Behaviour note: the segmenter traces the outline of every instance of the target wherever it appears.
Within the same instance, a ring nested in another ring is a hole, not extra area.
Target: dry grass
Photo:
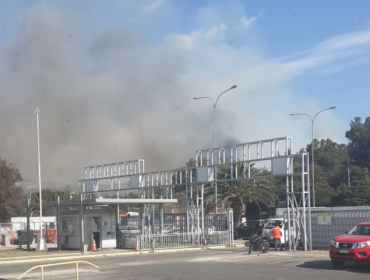
[[[71,253],[72,251],[63,251],[52,250],[45,252],[47,251],[37,251],[34,249],[32,249],[29,251],[25,249],[21,249],[15,248],[17,249],[1,249],[0,252],[0,259],[6,258],[21,257],[28,257],[46,255],[51,255],[67,253]],[[76,252],[77,251],[73,251],[74,252]]]

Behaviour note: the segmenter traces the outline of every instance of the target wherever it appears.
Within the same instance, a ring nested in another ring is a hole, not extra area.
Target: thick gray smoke
[[[196,95],[190,90],[197,85],[186,85],[182,77],[187,72],[187,62],[182,53],[163,45],[155,47],[147,47],[129,26],[118,26],[114,29],[86,34],[78,24],[77,20],[60,10],[45,6],[40,6],[29,10],[10,42],[0,46],[0,113],[1,117],[0,156],[7,160],[16,164],[25,179],[37,182],[37,162],[36,121],[35,108],[40,106],[41,163],[44,188],[69,184],[77,184],[77,180],[84,177],[84,166],[143,158],[146,163],[146,170],[164,170],[184,166],[186,161],[194,155],[194,150],[212,146],[212,111],[202,112],[207,116],[202,122],[193,115],[192,97]]]

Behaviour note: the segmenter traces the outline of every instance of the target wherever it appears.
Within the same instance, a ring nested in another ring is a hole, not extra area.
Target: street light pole
[[[40,146],[39,127],[39,117],[40,109],[37,107],[35,111],[36,115],[37,125],[37,140],[38,160],[38,168],[39,188],[39,197],[40,217],[40,236],[38,239],[36,251],[44,251],[48,248],[46,248],[46,243],[43,237],[42,232],[42,198],[41,179],[41,167],[40,150]]]
[[[312,172],[312,192],[313,200],[312,198],[313,205],[311,206],[315,207],[315,184],[314,165],[314,122],[317,115],[324,111],[331,110],[336,108],[336,106],[332,106],[332,107],[327,108],[319,111],[315,114],[313,118],[309,115],[305,113],[296,113],[290,114],[290,116],[294,116],[303,115],[308,117],[311,121],[311,146],[312,162],[311,166]]]
[[[233,85],[233,86],[226,90],[220,93],[215,101],[210,97],[205,96],[203,97],[196,97],[192,98],[195,100],[204,99],[208,99],[212,102],[214,109],[214,127],[213,144],[214,150],[216,147],[216,109],[217,103],[220,97],[227,92],[233,89],[237,88],[237,85]],[[217,189],[217,166],[215,164],[214,169],[214,173],[215,191],[215,213],[216,215],[218,211],[217,204],[217,196],[218,198]],[[216,159],[215,153],[214,155],[214,159]],[[213,163],[216,164],[215,162]]]

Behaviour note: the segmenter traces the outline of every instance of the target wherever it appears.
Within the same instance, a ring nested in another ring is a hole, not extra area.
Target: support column
[[[155,205],[153,202],[152,207],[152,218],[151,216],[152,222],[152,234],[155,234],[156,233],[155,228]],[[152,199],[154,199],[155,198],[154,193],[154,188],[152,188]]]
[[[163,226],[164,222],[163,211],[164,206],[163,208],[163,204],[161,204],[159,205],[160,217],[160,233],[163,234]]]
[[[30,250],[30,245],[31,241],[29,237],[30,233],[30,199],[27,199],[27,250]]]
[[[291,200],[291,192],[289,187],[290,183],[289,176],[287,173],[286,178],[286,192],[287,210],[287,215],[286,219],[288,223],[288,234],[285,233],[285,242],[286,244],[287,235],[290,236],[291,230],[290,232],[290,227],[291,209],[290,208],[292,203],[293,203]],[[292,246],[291,238],[289,238],[289,252],[291,249],[291,244]]]
[[[205,237],[205,233],[204,216],[204,184],[202,184],[201,187],[201,203],[202,219],[202,236],[204,240]]]
[[[83,201],[83,196],[84,195],[80,194],[79,201],[79,209],[80,231],[80,247],[82,251],[83,245],[85,242],[84,224],[84,211],[83,206],[84,208]]]
[[[120,215],[119,217],[120,211],[120,207],[117,203],[115,215],[116,225],[116,248],[119,248],[119,244],[120,230]]]
[[[200,209],[199,204],[199,187],[197,184],[196,191],[196,216],[197,226],[196,231],[198,236],[196,237],[201,240],[201,236],[199,235],[200,227],[200,219],[199,215],[200,217],[199,207]]]
[[[310,183],[309,164],[309,154],[308,154],[306,159],[307,173],[307,179],[308,185],[307,194],[308,198],[307,203],[307,219],[308,229],[305,228],[305,235],[307,230],[308,232],[308,250],[311,251],[312,251],[312,227],[311,212],[310,191]]]
[[[140,216],[139,223],[140,231],[140,235],[143,235],[144,233],[144,232],[143,228],[145,223],[144,220],[144,213],[143,215],[144,211],[143,212],[144,205],[142,204],[140,204],[139,209],[139,213],[140,211],[139,216],[140,214],[139,218]]]
[[[56,219],[57,237],[57,250],[60,251],[61,249],[61,230],[60,213],[60,196],[57,197],[56,212]]]
[[[229,246],[232,247],[234,246],[234,242],[233,229],[233,211],[231,208],[228,213],[228,221],[229,237]]]
[[[186,192],[185,197],[186,195],[186,231],[188,235],[189,233],[189,205],[188,188],[188,178],[187,169],[186,172],[186,176],[185,180]]]
[[[163,204],[159,204],[160,220],[160,232],[161,236],[160,241],[160,247],[163,248],[163,226],[164,222],[163,211],[164,206]]]

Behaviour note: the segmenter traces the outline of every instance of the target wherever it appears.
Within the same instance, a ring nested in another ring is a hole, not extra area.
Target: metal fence
[[[366,222],[370,221],[370,206],[363,206],[359,207],[318,207],[311,209],[312,225],[312,245],[313,249],[329,249],[330,240],[334,237],[338,235],[343,234],[348,231],[359,222]]]
[[[163,224],[161,230],[161,223],[159,217],[155,217],[154,225],[148,221],[143,220],[143,228],[140,230],[140,218],[137,216],[128,217],[120,226],[120,230],[118,234],[118,243],[117,248],[126,249],[134,249],[147,250],[152,248],[153,244],[157,248],[174,248],[195,247],[203,245],[201,241],[205,238],[208,245],[231,245],[231,230],[228,224],[228,214],[212,215],[206,215],[204,218],[204,235],[202,232],[203,227],[200,219],[193,219],[185,214],[165,214],[163,218]],[[186,225],[189,221],[189,226]]]
[[[180,233],[187,232],[189,227],[190,232],[200,232],[202,228],[202,220],[195,217],[187,216],[185,214],[165,214],[163,221],[163,233],[169,233],[167,234],[176,233]],[[204,215],[204,228],[205,232],[222,231],[228,230],[228,214],[220,214],[216,215]],[[154,233],[156,234],[160,233],[160,221],[158,216],[155,220],[155,224]],[[190,223],[188,228],[186,223]]]
[[[137,249],[143,250],[166,249],[171,249],[186,248],[207,246],[214,245],[225,245],[229,244],[229,231],[216,231],[211,234],[205,234],[204,237],[207,243],[204,243],[203,235],[201,234],[188,233],[172,234],[156,234],[147,236],[141,235],[136,236],[136,243]]]

